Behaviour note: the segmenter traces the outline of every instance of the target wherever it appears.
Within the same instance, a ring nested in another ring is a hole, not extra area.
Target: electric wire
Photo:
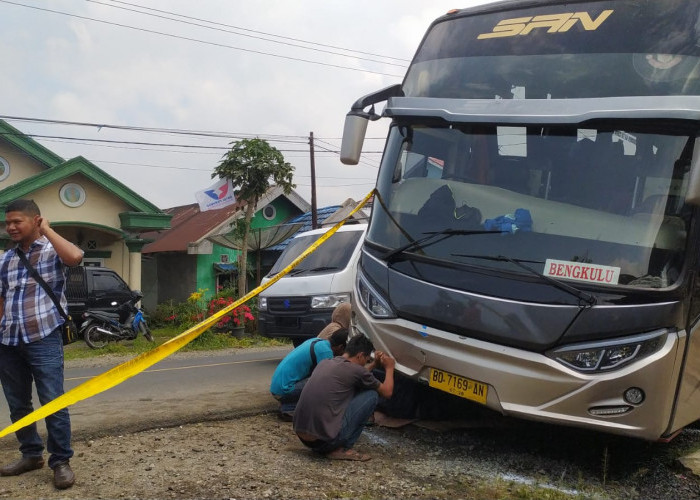
[[[110,0],[114,3],[122,4],[147,10],[162,13],[193,20],[204,22],[215,25],[222,26],[239,30],[287,40],[339,50],[388,59],[410,63],[410,59],[400,58],[352,49],[316,42],[307,41],[302,39],[274,34],[245,28],[228,24],[185,15],[169,11],[152,8],[137,4],[116,0]],[[91,2],[96,0],[87,0]]]
[[[182,40],[223,48],[272,57],[328,67],[342,69],[391,77],[402,78],[404,76],[366,69],[356,68],[329,63],[271,53],[257,50],[238,47],[226,44],[208,41],[190,37],[145,28],[141,28],[120,23],[65,12],[41,7],[28,5],[8,0],[0,0],[0,3],[3,3],[40,11],[52,13],[75,18],[99,23],[167,37]]]
[[[231,34],[283,45],[287,47],[293,47],[345,57],[351,57],[355,59],[398,67],[406,69],[407,65],[394,63],[358,56],[354,56],[337,52],[312,47],[308,47],[287,41],[275,40],[259,36],[236,32],[228,29],[214,27],[173,18],[162,15],[144,12],[134,9],[112,5],[96,0],[85,0],[92,3],[118,9],[176,22]],[[179,14],[167,13],[169,14],[179,16]],[[166,11],[157,11],[161,13]],[[211,21],[203,21],[208,23]],[[146,9],[145,7],[137,6]]]
[[[236,132],[204,131],[181,129],[147,127],[89,122],[84,122],[47,119],[6,115],[0,115],[0,119],[15,121],[48,124],[79,126],[101,129],[109,129],[181,135],[199,136],[217,138],[255,138],[272,139],[281,141],[285,139],[300,141],[308,140],[308,136],[300,135],[286,135],[264,134],[240,133]]]

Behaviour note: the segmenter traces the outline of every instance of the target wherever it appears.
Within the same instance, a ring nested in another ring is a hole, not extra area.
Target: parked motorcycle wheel
[[[94,324],[89,326],[85,331],[84,335],[84,339],[86,343],[90,348],[95,349],[99,349],[104,347],[109,343],[109,339],[106,335],[99,331],[99,325]]]
[[[145,322],[141,322],[140,324],[139,322],[139,329],[142,334],[147,341],[151,342],[155,341],[151,333],[150,329]]]

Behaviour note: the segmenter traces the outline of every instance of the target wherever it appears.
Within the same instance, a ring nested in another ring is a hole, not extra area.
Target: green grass
[[[79,340],[65,347],[64,352],[65,360],[80,359],[110,355],[137,355],[148,351],[183,332],[187,328],[179,328],[169,327],[152,330],[155,342],[148,342],[141,335],[132,341],[122,341],[111,343],[101,349],[90,349],[83,340]],[[276,346],[284,346],[291,345],[290,341],[248,334],[240,339],[233,337],[227,333],[217,333],[212,330],[208,330],[180,350],[185,351],[206,351],[233,348],[242,348]]]

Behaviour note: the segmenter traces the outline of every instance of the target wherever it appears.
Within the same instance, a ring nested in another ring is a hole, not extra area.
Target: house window
[[[220,262],[223,263],[228,263],[229,261],[229,255],[227,254],[220,254]]]
[[[0,181],[2,181],[6,179],[10,174],[10,167],[8,162],[4,158],[0,157]]]
[[[59,197],[62,203],[67,206],[73,208],[81,206],[86,201],[86,194],[84,188],[80,185],[76,183],[67,183],[60,188]]]
[[[231,288],[235,287],[235,279],[236,275],[232,273],[228,273],[224,274],[218,274],[216,277],[216,284],[217,290],[221,290],[225,288]]]
[[[276,215],[276,211],[275,207],[271,205],[268,205],[264,207],[262,212],[263,216],[266,220],[272,220],[274,219]]]

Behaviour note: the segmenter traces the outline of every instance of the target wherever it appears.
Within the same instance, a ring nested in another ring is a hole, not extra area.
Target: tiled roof
[[[145,254],[157,252],[176,251],[186,251],[189,243],[194,242],[230,218],[238,210],[243,208],[246,202],[238,202],[225,208],[200,212],[198,204],[185,205],[163,210],[173,215],[171,222],[171,229],[161,232],[153,232],[141,234],[144,239],[151,239],[156,241],[145,246],[141,252]]]
[[[143,239],[155,240],[144,247],[142,253],[169,252],[178,252],[187,251],[190,244],[196,244],[226,223],[241,215],[235,216],[236,212],[244,210],[246,204],[246,200],[240,200],[234,204],[220,209],[201,212],[198,204],[183,205],[164,210],[164,212],[172,215],[171,229],[161,232],[152,231],[141,235]],[[259,201],[256,210],[281,196],[285,196],[290,203],[300,211],[306,210],[311,206],[293,190],[285,195],[282,187],[272,185]]]

